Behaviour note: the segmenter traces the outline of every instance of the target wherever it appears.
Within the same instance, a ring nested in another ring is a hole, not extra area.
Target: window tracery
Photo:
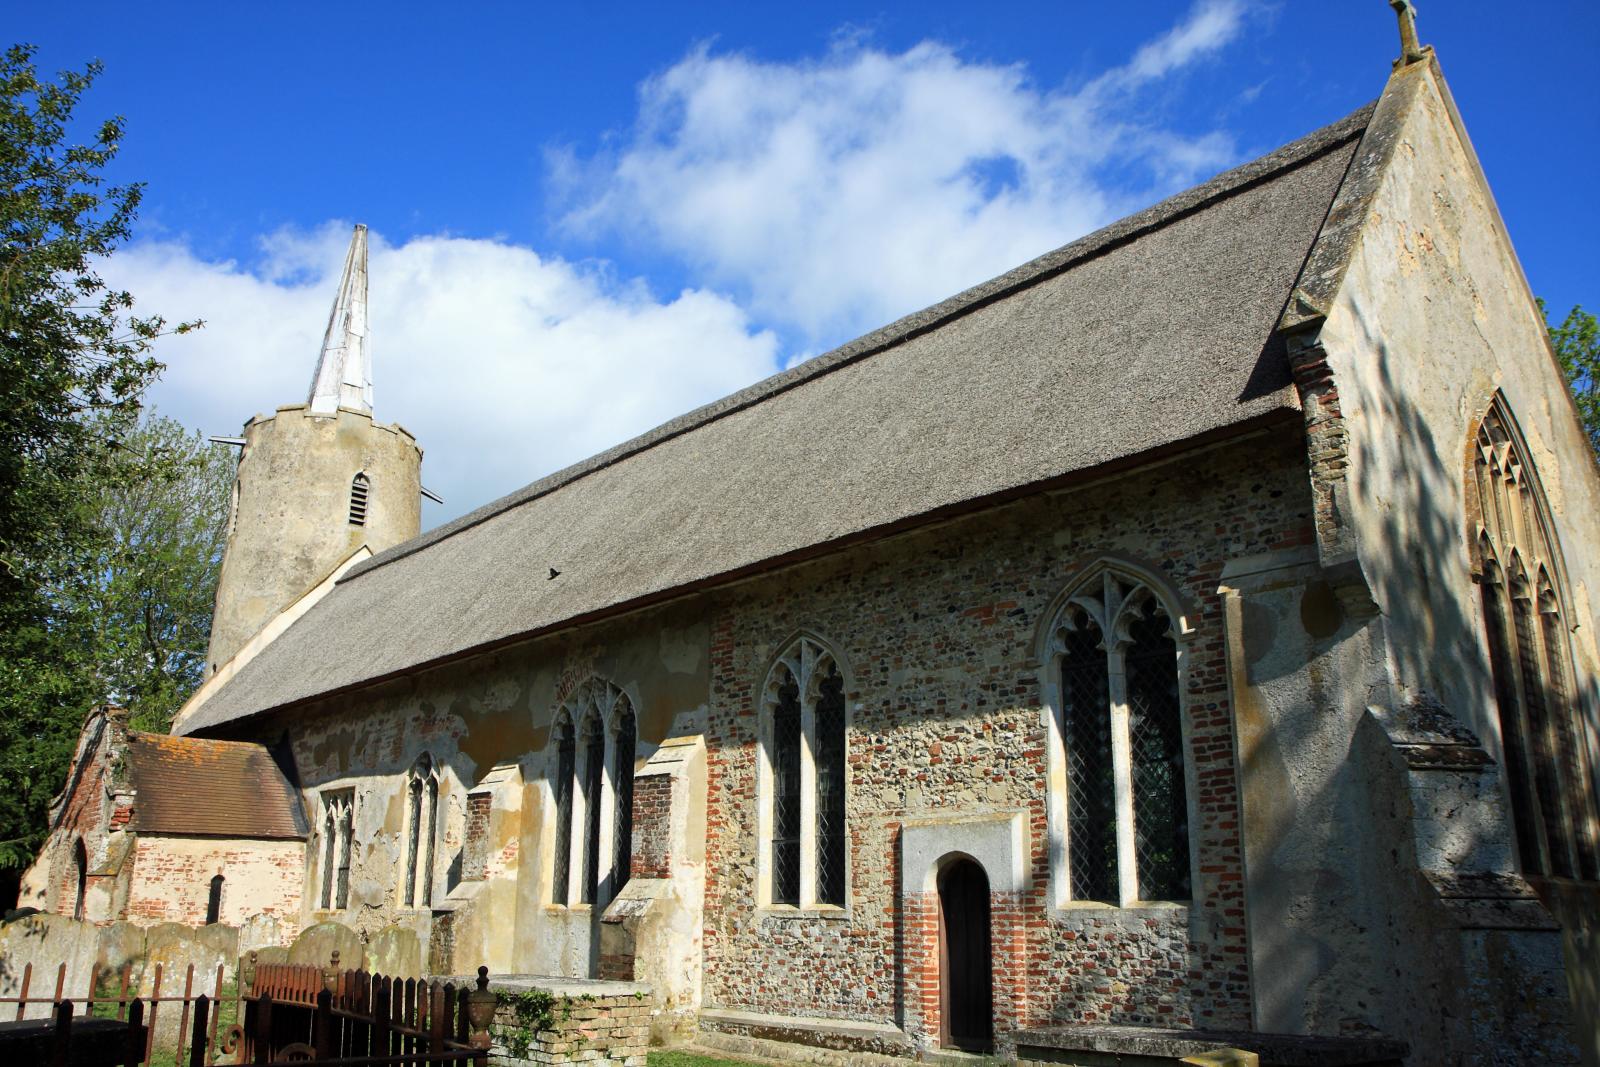
[[[1188,785],[1185,764],[1184,713],[1181,689],[1181,620],[1153,585],[1130,571],[1101,564],[1066,594],[1046,637],[1044,661],[1057,697],[1054,718],[1065,796],[1057,802],[1064,845],[1060,877],[1068,900],[1128,906],[1142,901],[1186,901],[1192,898]]]
[[[556,905],[581,904],[604,907],[625,885],[631,865],[633,773],[637,743],[637,717],[631,699],[620,688],[597,678],[581,684],[556,714],[557,757],[553,784],[556,814],[551,900]]]
[[[848,868],[846,841],[846,765],[847,719],[845,678],[836,656],[820,640],[803,636],[793,641],[776,660],[766,679],[762,701],[758,820],[761,827],[758,866],[761,871],[761,903],[805,907],[846,905]]]
[[[1570,635],[1566,625],[1559,553],[1537,476],[1507,404],[1497,395],[1479,425],[1471,452],[1468,492],[1469,519],[1475,528],[1472,553],[1490,668],[1491,690],[1499,722],[1506,784],[1520,865],[1525,872],[1600,881],[1600,822],[1584,724],[1571,675]]]

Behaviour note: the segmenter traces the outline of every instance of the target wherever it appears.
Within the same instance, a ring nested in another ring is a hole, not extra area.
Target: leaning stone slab
[[[297,937],[289,952],[289,963],[328,967],[334,951],[339,951],[339,969],[359,969],[364,966],[365,948],[360,936],[356,931],[338,922],[328,921],[308,927]]]
[[[246,918],[239,928],[239,951],[242,956],[251,950],[271,946],[286,946],[287,929],[278,917],[269,914],[259,913]]]
[[[398,927],[386,927],[373,935],[366,949],[366,968],[373,973],[394,977],[423,977],[421,944],[414,930]]]
[[[36,913],[0,925],[0,995],[13,996],[18,994],[26,967],[33,966],[28,997],[54,997],[60,964],[66,963],[65,979],[61,988],[64,997],[84,997],[99,951],[99,930],[91,924],[48,913]],[[27,1005],[23,1018],[43,1018],[49,1014],[49,1004]]]
[[[237,956],[238,929],[219,924],[191,927],[175,923],[160,923],[147,930],[147,960],[140,986],[141,995],[153,996],[157,967],[160,967],[161,997],[216,995],[220,967],[224,984],[230,981]],[[157,1015],[154,1024],[158,1043],[174,1040],[183,1013],[168,1003]]]
[[[99,931],[99,953],[98,960],[103,970],[117,976],[124,966],[129,967],[131,983],[135,989],[142,976],[147,950],[147,931],[145,927],[124,921],[116,921],[101,927]]]

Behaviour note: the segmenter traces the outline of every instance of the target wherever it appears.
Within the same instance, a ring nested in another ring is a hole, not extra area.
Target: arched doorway
[[[983,867],[970,857],[960,856],[942,866],[937,883],[939,900],[941,1044],[969,1051],[989,1052],[993,1043],[989,881]]]

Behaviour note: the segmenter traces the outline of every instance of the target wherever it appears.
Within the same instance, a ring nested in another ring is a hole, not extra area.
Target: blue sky
[[[412,428],[426,448],[425,481],[448,499],[424,515],[431,525],[797,360],[909,312],[1344,115],[1378,95],[1398,46],[1394,18],[1382,0],[1323,3],[1202,0],[1192,3],[675,5],[405,4],[141,5],[33,5],[7,13],[8,37],[37,44],[44,69],[106,63],[83,115],[124,114],[129,128],[117,175],[149,183],[136,243],[107,268],[149,311],[209,321],[202,334],[163,345],[169,373],[152,395],[159,408],[206,432],[231,434],[249,414],[303,398],[351,221],[368,222],[374,234],[372,295],[377,415]],[[1600,118],[1600,5],[1548,3],[1526,13],[1502,2],[1423,3],[1420,32],[1436,48],[1534,289],[1556,308],[1600,304],[1600,218],[1593,189]]]

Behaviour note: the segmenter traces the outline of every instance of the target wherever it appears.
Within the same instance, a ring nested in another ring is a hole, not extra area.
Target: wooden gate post
[[[336,1054],[333,1037],[332,992],[325,988],[317,993],[313,1024],[313,1042],[319,1059],[332,1059]]]
[[[205,1067],[208,1043],[207,1038],[207,1023],[210,1007],[209,998],[202,993],[196,1000],[194,1005],[195,1011],[189,1059],[189,1067]]]
[[[272,1031],[272,1021],[271,1016],[272,1000],[266,993],[262,993],[256,999],[254,1047],[254,1063],[258,1065],[270,1064],[272,1057],[271,1047]]]
[[[68,1067],[71,1041],[73,1005],[69,1000],[59,1000],[55,1006],[51,1061],[51,1067]]]
[[[142,1001],[136,998],[128,1007],[126,1017],[127,1029],[122,1060],[123,1067],[137,1067],[145,1062],[142,1036],[142,1027],[144,1007]]]

